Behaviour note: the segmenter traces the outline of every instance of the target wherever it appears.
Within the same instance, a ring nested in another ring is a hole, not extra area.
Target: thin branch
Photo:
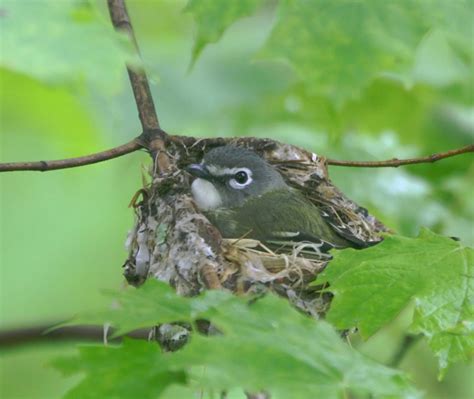
[[[141,140],[137,138],[123,145],[101,152],[80,157],[59,160],[24,162],[18,162],[0,163],[0,172],[17,171],[42,171],[40,172],[62,169],[77,167],[101,162],[122,156],[136,151],[142,148]]]
[[[143,135],[141,135],[129,143],[113,148],[109,150],[94,154],[76,158],[48,161],[20,162],[0,163],[0,172],[17,171],[46,171],[83,166],[104,161],[125,155],[133,152],[145,147]],[[327,164],[333,166],[358,167],[397,167],[410,164],[431,163],[447,158],[467,153],[474,153],[474,145],[469,145],[464,147],[446,152],[433,154],[425,157],[406,159],[402,160],[394,159],[383,161],[343,161],[327,159]],[[166,140],[178,144],[189,144],[191,137],[170,135],[167,135]],[[211,139],[220,142],[224,145],[228,140],[225,139]]]
[[[0,331],[0,347],[6,347],[42,342],[71,341],[86,341],[103,342],[104,330],[103,326],[78,326],[64,327],[44,333],[49,330],[54,323],[43,325]],[[128,333],[127,336],[139,339],[148,339],[149,329],[140,329]],[[108,336],[112,335],[114,331],[109,331]],[[109,339],[108,342],[113,342],[115,339]]]
[[[432,163],[447,158],[470,152],[474,152],[474,144],[457,149],[451,150],[446,152],[438,153],[423,157],[407,159],[394,159],[383,161],[343,161],[331,159],[327,159],[327,164],[334,166],[359,167],[369,167],[373,168],[380,167],[398,167],[404,165],[426,163]]]

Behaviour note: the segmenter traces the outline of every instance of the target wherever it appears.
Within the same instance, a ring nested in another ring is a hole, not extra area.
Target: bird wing
[[[312,204],[298,192],[294,190],[277,190],[248,200],[243,207],[217,211],[209,215],[211,220],[226,238],[237,238],[241,237],[252,238],[272,244],[272,247],[293,245],[305,242],[310,243],[324,253],[334,247],[341,248],[351,246],[350,242],[338,235],[322,216],[318,208]]]

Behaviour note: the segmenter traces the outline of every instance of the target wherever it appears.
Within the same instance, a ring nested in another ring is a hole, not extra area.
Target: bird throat
[[[200,210],[206,211],[213,210],[219,208],[222,204],[222,199],[220,194],[212,183],[206,180],[200,178],[196,178],[192,184],[191,187],[192,194],[197,205]]]

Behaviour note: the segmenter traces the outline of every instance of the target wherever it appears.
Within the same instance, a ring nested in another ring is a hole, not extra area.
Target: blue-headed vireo
[[[224,238],[251,238],[265,242],[309,242],[317,244],[324,251],[334,247],[341,248],[355,245],[337,234],[325,220],[317,207],[304,197],[302,193],[289,186],[278,171],[253,151],[230,145],[214,148],[206,153],[201,163],[189,165],[186,170],[197,179],[192,182],[191,191],[198,207],[220,231]]]

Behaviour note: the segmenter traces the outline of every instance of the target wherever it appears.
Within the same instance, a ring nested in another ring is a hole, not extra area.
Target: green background
[[[245,135],[268,137],[299,145],[328,157],[340,159],[375,160],[423,155],[472,143],[474,135],[472,76],[446,83],[443,79],[456,73],[453,63],[438,64],[428,49],[410,48],[416,59],[428,58],[417,66],[418,75],[435,77],[427,82],[414,81],[410,86],[391,79],[377,78],[369,81],[358,96],[349,98],[343,105],[307,91],[298,71],[286,62],[264,56],[276,43],[261,50],[271,32],[275,15],[272,1],[258,9],[257,13],[233,24],[218,43],[207,46],[190,68],[195,27],[191,13],[183,13],[184,1],[130,1],[129,8],[149,76],[161,125],[169,133],[207,137]],[[0,321],[2,329],[61,321],[77,313],[104,305],[101,289],[120,287],[123,281],[121,267],[127,255],[124,246],[127,232],[133,225],[133,212],[127,205],[141,185],[142,165],[150,165],[147,154],[140,152],[110,161],[75,169],[46,172],[17,172],[1,174],[0,289]],[[13,32],[13,44],[1,37],[2,68],[0,78],[2,97],[0,143],[2,161],[54,159],[83,155],[121,144],[140,134],[140,125],[122,61],[127,57],[127,51],[106,51],[108,42],[83,41],[69,22],[64,35],[55,36],[55,21],[61,26],[62,16],[45,15],[43,36],[56,38],[42,42],[48,51],[40,52],[28,38]],[[445,235],[456,236],[469,245],[474,245],[473,219],[474,211],[473,191],[474,163],[470,154],[432,164],[393,169],[357,169],[330,167],[331,178],[347,195],[368,209],[394,230],[413,237],[423,225]],[[73,351],[72,343],[1,348],[0,382],[2,398],[56,398],[77,380],[63,378],[47,364],[53,355]],[[430,398],[467,398],[473,394],[472,365],[459,364],[450,369],[444,382],[437,382],[436,362],[424,343],[419,341],[401,365]],[[366,342],[352,343],[378,361],[388,361],[400,342],[409,318],[409,309],[391,325]],[[60,68],[50,68],[52,57],[67,57],[77,43],[76,57]],[[2,30],[22,29],[37,38],[35,23],[26,17],[24,27],[12,27],[2,21]],[[342,52],[335,64],[351,64],[354,54]],[[29,2],[37,8],[37,21],[46,10],[40,2]],[[95,10],[103,21],[107,21],[106,9],[101,6]],[[98,38],[100,30],[90,29],[88,38]],[[435,74],[421,68],[427,65],[437,67]],[[276,40],[293,32],[277,32]],[[278,41],[279,51],[285,51],[285,42]],[[75,18],[90,18],[78,12]]]

